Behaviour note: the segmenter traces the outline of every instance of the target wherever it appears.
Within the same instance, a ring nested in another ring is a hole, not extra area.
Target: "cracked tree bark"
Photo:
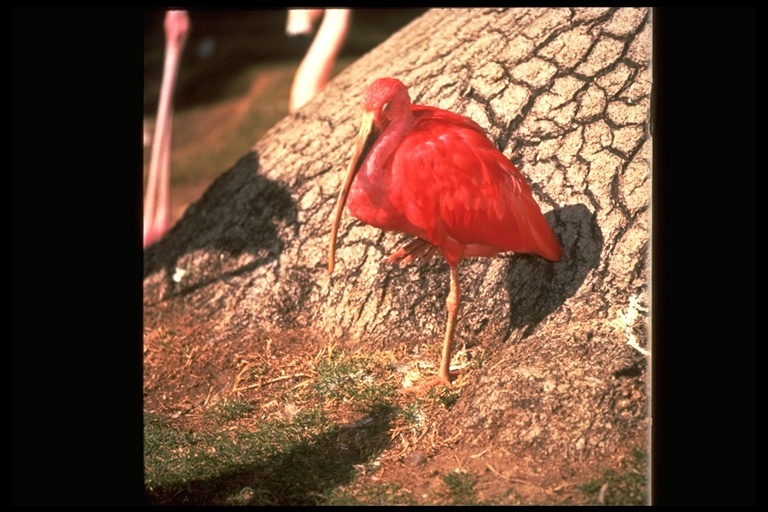
[[[395,76],[408,86],[414,102],[433,105],[467,115],[479,123],[528,178],[536,198],[567,253],[557,265],[529,255],[468,259],[460,266],[463,300],[456,336],[457,346],[482,347],[484,364],[438,430],[469,449],[490,445],[502,456],[520,457],[535,467],[554,461],[560,475],[572,474],[579,463],[609,459],[645,442],[649,427],[646,382],[648,353],[650,182],[651,13],[649,9],[474,9],[429,11],[341,73],[307,107],[277,124],[246,156],[216,182],[162,241],[145,251],[145,307],[171,300],[218,325],[215,337],[241,336],[248,331],[298,329],[325,339],[361,341],[377,348],[426,343],[438,350],[444,329],[448,271],[443,261],[400,268],[382,263],[406,238],[363,225],[346,213],[341,225],[335,274],[327,274],[327,247],[331,213],[359,123],[359,100],[366,85],[376,77]]]

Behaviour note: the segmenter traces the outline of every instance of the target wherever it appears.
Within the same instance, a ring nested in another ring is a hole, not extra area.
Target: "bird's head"
[[[335,256],[335,244],[337,232],[344,206],[352,183],[366,158],[382,132],[393,120],[407,120],[410,113],[411,100],[406,87],[401,81],[393,78],[380,78],[371,83],[364,93],[362,103],[363,111],[360,129],[357,139],[355,151],[338,198],[331,233],[329,256],[329,272],[333,271]]]
[[[400,80],[393,78],[379,78],[369,85],[364,94],[362,102],[363,112],[363,127],[368,121],[380,131],[393,120],[401,118],[410,111],[411,101],[407,88]]]

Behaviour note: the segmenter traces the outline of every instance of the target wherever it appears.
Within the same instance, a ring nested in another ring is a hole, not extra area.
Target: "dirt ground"
[[[405,410],[416,401],[423,400],[421,427],[415,430],[397,419],[369,425],[372,416],[342,402],[330,406],[302,390],[318,381],[317,366],[333,349],[349,356],[364,355],[377,361],[376,383],[403,388],[404,368],[423,368],[420,379],[434,374],[439,342],[424,343],[417,354],[413,347],[401,346],[391,350],[374,351],[364,346],[333,346],[302,331],[273,333],[234,330],[223,336],[217,320],[201,318],[187,300],[171,300],[154,303],[144,300],[144,412],[168,419],[167,425],[183,432],[201,432],[212,429],[206,411],[221,400],[240,400],[254,407],[244,418],[227,423],[225,431],[256,431],[267,421],[290,420],[298,411],[324,409],[334,424],[345,427],[333,443],[336,448],[363,453],[376,453],[373,462],[359,462],[369,468],[357,475],[356,490],[391,484],[417,504],[453,504],[446,490],[445,477],[454,474],[470,474],[477,477],[471,500],[482,504],[595,504],[596,498],[585,493],[582,486],[602,476],[601,468],[639,473],[631,458],[633,448],[643,450],[642,440],[596,465],[591,459],[575,463],[553,460],[548,446],[540,446],[538,457],[552,461],[545,465],[520,457],[492,441],[499,432],[486,432],[484,443],[467,443],[461,434],[446,434],[445,415],[462,393],[471,391],[473,367],[469,366],[450,389],[438,390],[438,397],[430,399],[423,393],[397,393],[393,406]],[[199,500],[202,491],[193,487],[180,497],[162,490],[150,492],[150,501],[161,505]],[[323,471],[336,467],[338,460],[331,463],[317,455],[306,471]],[[628,388],[625,400],[631,403],[643,402],[644,388]],[[236,476],[216,485],[247,488],[247,479]],[[477,360],[484,356],[480,347],[470,351]]]
[[[222,171],[226,171],[267,129],[287,114],[288,88],[303,48],[297,41],[282,48],[265,46],[264,39],[284,40],[282,14],[270,14],[192,16],[192,31],[186,47],[178,84],[172,168],[172,212],[174,223]],[[268,418],[290,417],[292,407],[312,404],[284,404],[274,398],[309,380],[308,364],[328,349],[324,341],[308,337],[304,332],[280,333],[280,343],[272,343],[269,333],[243,333],[242,338],[210,340],[217,327],[198,317],[187,319],[188,311],[176,301],[151,303],[144,299],[144,410],[172,418],[176,427],[194,430],[204,421],[201,411],[214,400],[229,396],[246,399],[257,407],[245,422]],[[421,504],[438,503],[445,486],[438,476],[458,471],[469,471],[481,476],[475,488],[478,498],[499,500],[501,495],[514,487],[514,492],[503,498],[504,503],[580,504],[585,498],[576,485],[594,475],[594,466],[569,467],[569,474],[539,472],[535,479],[519,477],[527,461],[514,460],[493,446],[460,446],[442,435],[436,426],[417,439],[391,430],[391,444],[378,456],[379,469],[361,478],[360,484],[390,482],[404,486]],[[162,66],[162,13],[147,16],[145,59],[145,116],[151,128],[159,87],[159,71]],[[386,37],[385,32],[406,23],[414,13],[393,15],[388,25],[371,35],[375,15],[362,13],[352,19],[357,28],[340,61],[339,68],[353,61],[373,39]],[[238,385],[246,366],[262,365],[258,385]],[[404,347],[388,355],[394,358],[393,368],[414,359],[413,347]],[[208,37],[213,39],[224,61],[201,56]],[[360,420],[353,411],[337,411],[340,423]],[[434,407],[424,420],[437,426],[442,410]],[[633,447],[628,447],[625,453],[617,453],[614,467],[621,467]],[[209,77],[216,74],[218,82],[209,88]],[[414,397],[405,395],[400,398],[404,405]],[[395,370],[383,378],[398,379]],[[461,378],[456,384],[459,391],[465,383]],[[351,352],[366,347],[344,347]],[[146,148],[145,169],[150,153]]]
[[[460,396],[472,379],[471,366],[439,399],[427,400],[424,394],[398,393],[394,406],[405,409],[418,400],[426,402],[421,428],[415,431],[397,420],[356,428],[372,420],[370,415],[340,403],[330,410],[318,400],[309,400],[301,388],[317,381],[317,365],[332,350],[342,351],[347,355],[365,354],[380,362],[379,382],[401,388],[404,379],[401,368],[438,362],[437,343],[423,345],[419,355],[410,347],[374,352],[363,346],[333,346],[304,332],[243,332],[236,336],[217,336],[217,322],[198,317],[190,318],[190,310],[179,301],[163,301],[159,303],[145,303],[144,350],[144,411],[169,419],[168,425],[184,432],[199,432],[211,428],[206,413],[210,406],[224,399],[245,401],[255,408],[244,418],[227,423],[226,431],[241,429],[255,432],[266,421],[291,419],[298,411],[325,407],[335,425],[346,426],[333,443],[351,451],[369,451],[372,444],[378,445],[375,458],[357,478],[355,491],[390,484],[418,504],[453,504],[445,483],[446,475],[469,474],[477,477],[469,502],[492,504],[594,504],[596,499],[583,491],[583,485],[601,476],[592,460],[561,465],[556,462],[545,468],[532,461],[520,459],[492,441],[495,433],[487,432],[488,442],[470,445],[444,432],[443,419],[448,407],[444,398]],[[150,501],[157,504],[178,504],[199,499],[202,492],[193,487],[182,496],[161,490],[150,492]],[[602,464],[616,471],[637,471],[631,460],[632,448],[642,448],[642,440],[635,446],[630,446]],[[236,476],[219,485],[247,489],[247,481]],[[630,389],[626,400],[640,401],[643,389]],[[318,461],[316,471],[320,471],[335,466],[329,462]],[[422,374],[434,374],[434,368],[427,367]],[[258,368],[258,377],[253,377],[253,368]],[[541,446],[543,456],[548,447]]]

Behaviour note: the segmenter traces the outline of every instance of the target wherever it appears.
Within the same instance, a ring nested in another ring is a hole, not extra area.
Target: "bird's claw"
[[[404,246],[388,257],[385,261],[391,264],[398,264],[404,266],[414,261],[419,260],[423,263],[427,262],[432,258],[436,251],[437,247],[422,239],[416,238]]]
[[[449,373],[448,377],[438,375],[427,381],[418,385],[406,388],[402,388],[399,392],[408,394],[427,392],[432,389],[438,387],[445,387],[449,388],[453,387],[452,381],[456,379],[460,375],[460,371],[453,371]]]

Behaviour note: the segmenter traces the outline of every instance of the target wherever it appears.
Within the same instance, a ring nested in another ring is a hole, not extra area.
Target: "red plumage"
[[[440,248],[449,264],[456,264],[463,256],[492,256],[500,252],[534,253],[553,261],[560,260],[562,250],[533,197],[525,179],[517,168],[500,152],[496,149],[478,124],[466,117],[430,106],[409,105],[412,123],[393,145],[382,167],[375,168],[366,160],[351,187],[347,201],[350,212],[365,223],[387,230],[395,230],[416,236]],[[365,107],[374,108],[391,100],[386,96],[373,95]],[[406,92],[395,85],[395,94]],[[375,82],[370,88],[377,88],[381,82]]]

